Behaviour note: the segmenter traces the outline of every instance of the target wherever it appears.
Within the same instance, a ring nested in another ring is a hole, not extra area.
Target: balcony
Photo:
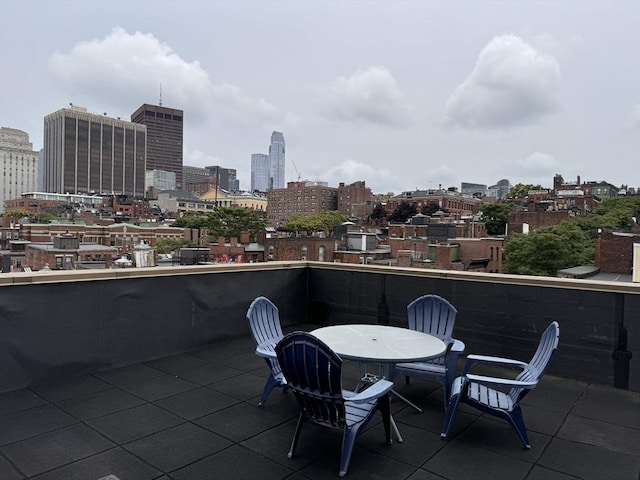
[[[526,359],[533,353],[540,332],[553,319],[561,325],[560,347],[549,374],[525,400],[524,410],[533,450],[524,452],[508,425],[466,409],[459,415],[452,440],[445,442],[438,438],[443,418],[442,394],[436,384],[414,380],[408,387],[398,380],[396,389],[425,409],[420,415],[397,400],[391,406],[405,442],[384,445],[380,425],[374,424],[357,441],[348,477],[432,479],[487,478],[523,479],[608,478],[637,480],[640,470],[640,318],[640,285],[382,267],[301,262],[18,274],[0,277],[1,304],[0,393],[0,479],[98,479],[110,474],[120,479],[293,478],[337,478],[340,448],[340,432],[311,428],[304,430],[297,457],[286,459],[298,409],[292,395],[273,392],[264,409],[256,406],[267,373],[263,361],[254,355],[244,316],[248,305],[256,295],[266,295],[279,306],[285,330],[310,329],[329,323],[386,323],[403,327],[406,304],[427,291],[445,296],[460,309],[455,334],[467,343],[467,351]],[[355,380],[355,368],[349,368],[347,382]]]

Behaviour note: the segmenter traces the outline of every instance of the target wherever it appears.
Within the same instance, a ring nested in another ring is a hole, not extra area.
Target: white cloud
[[[358,181],[365,181],[367,187],[371,188],[372,192],[377,193],[400,190],[401,183],[398,177],[392,174],[391,170],[384,168],[378,169],[370,165],[352,159],[348,159],[332,167],[320,175],[323,180],[328,182],[329,186],[336,186],[341,182],[348,184]]]
[[[452,123],[468,128],[505,128],[534,122],[541,117],[554,111],[557,107],[556,93],[561,79],[560,68],[555,57],[540,52],[519,37],[511,35],[503,35],[492,39],[480,53],[473,71],[465,81],[459,85],[447,101],[446,108],[447,119]]]
[[[361,123],[368,123],[391,127],[399,127],[407,125],[410,121],[411,110],[405,100],[405,96],[398,86],[394,78],[386,69],[379,67],[371,67],[366,70],[359,70],[349,77],[338,77],[329,85],[327,94],[323,98],[323,112],[332,119]]]
[[[169,46],[152,35],[139,32],[129,33],[117,26],[103,38],[78,43],[67,53],[56,53],[50,57],[50,66],[55,78],[74,103],[83,103],[88,100],[100,99],[101,105],[84,105],[91,111],[116,109],[115,115],[122,109],[129,114],[143,102],[157,103],[162,85],[163,105],[176,106],[186,112],[185,120],[203,121],[212,116],[210,112],[215,111],[217,116],[240,123],[248,123],[281,121],[287,116],[264,99],[252,99],[239,87],[225,83],[215,84],[199,62],[185,60]]]

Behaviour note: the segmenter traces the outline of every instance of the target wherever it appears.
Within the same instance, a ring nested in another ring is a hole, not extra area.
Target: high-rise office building
[[[278,189],[285,188],[285,140],[282,132],[274,131],[271,136],[271,142],[269,148],[269,162],[270,168],[269,189]]]
[[[209,176],[215,178],[219,188],[228,191],[237,191],[237,169],[231,169],[219,166],[208,166],[204,168],[209,174]]]
[[[72,105],[44,117],[44,164],[43,187],[46,192],[56,193],[115,194],[127,195],[140,198],[144,197],[146,158],[146,136],[147,130],[145,126],[102,115],[88,113],[86,108]]]
[[[269,188],[269,157],[267,154],[259,153],[251,154],[251,191],[266,192]]]
[[[461,182],[461,193],[464,195],[468,195],[476,197],[481,198],[487,195],[488,190],[487,185],[483,184],[479,184],[466,182]]]
[[[29,135],[21,130],[4,127],[0,127],[0,167],[3,173],[0,183],[0,212],[4,211],[4,202],[18,197],[23,193],[37,190],[37,152],[33,151],[33,147],[29,140]]]
[[[182,110],[147,104],[142,104],[131,116],[131,122],[146,125],[147,129],[147,170],[156,169],[175,173],[177,189],[183,188],[183,114]]]

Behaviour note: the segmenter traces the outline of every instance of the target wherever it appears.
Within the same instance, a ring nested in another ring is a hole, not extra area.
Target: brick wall
[[[602,232],[596,240],[595,259],[595,265],[604,273],[615,273],[628,275],[632,273],[633,248],[633,243],[640,243],[640,234],[633,234],[606,232]]]

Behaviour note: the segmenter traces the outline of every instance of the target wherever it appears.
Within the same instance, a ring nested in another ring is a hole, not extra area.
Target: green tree
[[[424,204],[423,205],[420,213],[424,215],[431,216],[436,212],[440,210],[441,210],[440,206],[438,202],[433,201],[429,201]],[[447,213],[444,209],[443,212]]]
[[[556,276],[558,270],[584,265],[593,264],[594,242],[575,222],[564,222],[548,228],[539,229],[527,234],[516,234],[511,236],[505,241],[503,253],[504,257],[503,268],[506,273],[529,275]]]
[[[209,228],[210,240],[214,241],[221,237],[228,239],[231,237],[239,237],[241,232],[245,231],[249,232],[251,241],[256,241],[258,232],[262,231],[266,226],[266,220],[251,209],[245,208],[234,208],[218,207],[212,212],[205,215],[188,213],[175,221],[173,225],[177,227],[192,228]]]
[[[48,212],[44,212],[36,213],[26,209],[9,209],[4,212],[0,215],[10,217],[21,219],[27,217],[31,223],[50,223],[54,219],[59,218],[53,214]]]
[[[507,195],[507,198],[525,198],[530,190],[546,190],[541,185],[526,184],[518,183],[510,189]]]
[[[600,217],[607,219],[607,224],[613,224],[614,228],[618,228],[624,230],[628,230],[632,224],[640,222],[640,198],[636,197],[619,197],[612,199],[608,199],[602,202],[595,210],[593,215],[586,217],[596,219]]]
[[[386,209],[381,203],[378,203],[374,205],[370,218],[372,220],[383,220],[388,217],[388,213]]]
[[[315,232],[326,231],[330,231],[336,226],[346,221],[346,217],[340,211],[324,211],[317,214],[308,216],[296,216],[288,218],[283,227],[284,230],[292,233],[301,233],[312,234]]]
[[[162,239],[157,242],[157,249],[158,253],[168,253],[172,251],[176,251],[183,247],[194,246],[186,239]]]
[[[410,203],[403,200],[398,205],[389,217],[389,221],[401,223],[405,222],[409,219],[417,214],[417,208],[415,203]]]
[[[507,223],[509,214],[514,206],[510,204],[494,203],[492,204],[487,204],[482,206],[482,211],[481,220],[485,223],[488,235],[501,235],[505,234],[505,227]]]

